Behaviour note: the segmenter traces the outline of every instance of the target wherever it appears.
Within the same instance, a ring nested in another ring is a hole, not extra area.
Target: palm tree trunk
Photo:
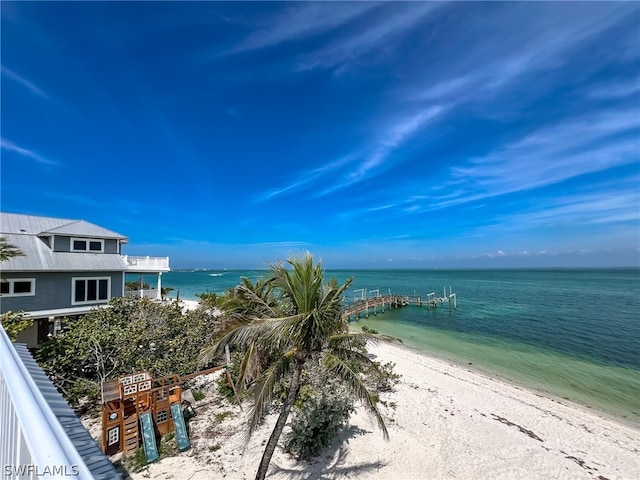
[[[269,439],[264,452],[256,475],[255,480],[264,480],[266,476],[269,465],[276,446],[287,420],[291,409],[297,397],[300,386],[300,378],[304,364],[304,360],[297,360],[295,368],[287,396],[273,431]]]

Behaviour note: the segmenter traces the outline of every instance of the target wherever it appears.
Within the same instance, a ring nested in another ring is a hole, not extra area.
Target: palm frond
[[[378,369],[377,365],[374,360],[369,357],[366,353],[356,350],[346,347],[348,348],[333,348],[329,350],[330,352],[341,360],[346,363],[355,363],[363,366],[367,368],[372,368],[377,371]]]
[[[343,361],[336,355],[327,352],[323,359],[324,366],[329,372],[342,379],[350,392],[362,401],[366,409],[375,417],[379,427],[382,431],[385,440],[389,440],[389,435],[383,418],[377,408],[378,396],[369,390],[358,375]]]
[[[378,334],[354,332],[348,332],[332,335],[328,340],[328,344],[330,348],[360,348],[365,347],[367,343],[377,344],[379,342],[397,342],[397,338],[383,334]]]
[[[281,356],[265,370],[253,386],[254,396],[253,404],[250,410],[248,436],[251,436],[255,429],[267,412],[272,402],[275,387],[287,374],[295,356],[295,350],[289,350]]]
[[[240,366],[238,377],[236,380],[236,387],[238,395],[239,395],[244,391],[246,382],[247,374],[255,366],[256,362],[255,358],[258,354],[255,342],[252,342],[248,347],[244,354],[243,359]]]

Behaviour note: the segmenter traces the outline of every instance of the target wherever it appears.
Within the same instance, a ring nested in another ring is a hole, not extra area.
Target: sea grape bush
[[[184,313],[178,303],[163,304],[145,299],[126,297],[111,299],[109,308],[97,309],[74,320],[67,319],[63,323],[65,332],[44,343],[38,355],[38,362],[71,404],[83,397],[97,398],[101,383],[135,371],[149,371],[155,376],[174,374],[183,375],[197,371],[199,353],[213,332],[217,331],[219,320],[201,309]]]
[[[304,400],[294,406],[293,418],[290,424],[290,431],[286,432],[284,438],[284,450],[301,460],[305,460],[315,457],[333,441],[347,423],[354,408],[353,399],[341,388],[336,388],[329,390],[313,390],[312,394],[307,390]]]
[[[5,330],[9,338],[12,342],[16,342],[19,333],[32,324],[33,320],[24,317],[24,313],[22,311],[16,312],[8,311],[1,315],[0,316],[0,322]]]

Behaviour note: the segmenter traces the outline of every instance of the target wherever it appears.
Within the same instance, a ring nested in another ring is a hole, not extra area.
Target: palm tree
[[[8,260],[11,258],[21,256],[25,256],[25,254],[16,246],[8,242],[6,238],[0,236],[0,263]]]
[[[245,313],[245,318],[253,323],[236,328],[203,353],[203,360],[221,354],[226,345],[241,347],[245,353],[240,369],[239,387],[243,388],[247,376],[255,380],[251,386],[254,396],[250,412],[249,437],[264,416],[272,403],[273,394],[283,380],[288,379],[287,393],[274,429],[266,445],[256,476],[256,480],[265,478],[274,451],[300,389],[302,372],[312,362],[317,363],[330,375],[343,381],[349,392],[363,403],[376,419],[386,440],[388,433],[383,419],[377,408],[378,396],[367,388],[354,365],[360,365],[377,370],[377,365],[366,356],[364,347],[369,340],[377,340],[381,336],[350,333],[342,317],[341,297],[351,283],[351,279],[340,287],[334,278],[325,284],[321,263],[314,264],[312,255],[308,254],[271,265],[271,275],[266,281],[267,289],[248,292],[239,286],[240,292],[246,295],[256,307]]]
[[[166,300],[167,296],[171,293],[170,292],[174,290],[174,288],[169,286],[165,286],[167,287],[161,287],[161,294],[162,300]]]

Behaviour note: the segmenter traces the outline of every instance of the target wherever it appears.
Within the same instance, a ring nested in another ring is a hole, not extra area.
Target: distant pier
[[[360,318],[362,314],[367,319],[370,314],[375,315],[379,313],[383,313],[387,310],[399,308],[410,305],[425,306],[428,308],[436,308],[443,306],[451,311],[457,308],[457,297],[450,287],[448,296],[445,286],[443,289],[442,296],[438,296],[435,292],[427,293],[426,296],[395,294],[389,293],[385,295],[380,294],[379,289],[367,291],[364,289],[355,290],[352,303],[344,307],[343,312],[343,319],[348,320],[353,317]]]

